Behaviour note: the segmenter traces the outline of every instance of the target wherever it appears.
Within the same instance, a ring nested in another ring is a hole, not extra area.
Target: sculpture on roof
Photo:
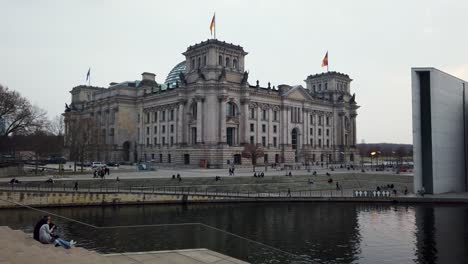
[[[244,71],[243,76],[241,81],[241,85],[246,85],[248,80],[248,75],[250,74],[246,71]]]
[[[350,100],[351,105],[352,104],[356,104],[355,98],[355,94],[354,92]]]
[[[204,74],[202,72],[200,68],[199,68],[197,72],[198,74],[199,80],[201,77],[202,80],[206,80],[206,78]]]
[[[218,81],[221,81],[226,79],[226,72],[225,67],[223,67],[220,74],[218,78]]]
[[[65,112],[70,112],[71,110],[67,103],[65,103]]]
[[[182,72],[179,73],[179,78],[183,85],[186,85],[187,83],[186,79],[185,78],[185,74]]]

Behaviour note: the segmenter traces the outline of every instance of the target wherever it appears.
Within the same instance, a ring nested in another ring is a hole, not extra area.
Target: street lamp
[[[373,151],[370,153],[371,157],[371,170],[373,170],[373,157],[378,153],[374,151]]]

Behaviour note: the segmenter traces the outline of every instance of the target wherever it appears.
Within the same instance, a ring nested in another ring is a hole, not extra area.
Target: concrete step
[[[82,248],[76,247],[70,249],[66,249],[47,244],[43,244],[34,240],[33,239],[31,234],[27,234],[19,230],[13,230],[8,227],[0,226],[0,264],[5,263],[39,263],[57,264],[70,263],[91,264],[98,263],[111,264],[111,260],[93,251],[90,251]]]

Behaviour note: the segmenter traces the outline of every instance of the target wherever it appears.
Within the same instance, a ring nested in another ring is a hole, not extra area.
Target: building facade
[[[212,39],[189,47],[183,54],[186,59],[174,67],[163,84],[156,83],[155,74],[144,72],[140,81],[117,83],[111,83],[108,88],[81,86],[72,88],[72,101],[64,113],[67,138],[71,133],[72,124],[84,118],[94,120],[97,139],[103,147],[93,158],[108,161],[153,161],[159,163],[216,167],[225,167],[234,164],[250,164],[250,160],[241,156],[245,144],[253,144],[263,149],[264,157],[257,159],[257,164],[309,162],[330,163],[334,162],[347,163],[356,161],[356,119],[358,106],[350,90],[351,80],[348,75],[336,72],[330,72],[308,76],[305,81],[306,87],[295,85],[261,86],[258,80],[251,83],[244,64],[247,53],[242,47]]]

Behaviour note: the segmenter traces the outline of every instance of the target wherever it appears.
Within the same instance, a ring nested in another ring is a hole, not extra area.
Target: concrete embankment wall
[[[211,202],[236,200],[231,198],[207,196],[201,195],[191,196],[185,195],[151,194],[145,193],[92,193],[76,192],[78,193],[68,192],[45,192],[23,191],[0,191],[0,208],[6,208],[19,207],[12,202],[14,202],[29,206],[46,207],[65,206],[80,206],[103,205],[134,204],[143,204],[148,203],[152,204],[159,203],[174,203],[197,202]]]

